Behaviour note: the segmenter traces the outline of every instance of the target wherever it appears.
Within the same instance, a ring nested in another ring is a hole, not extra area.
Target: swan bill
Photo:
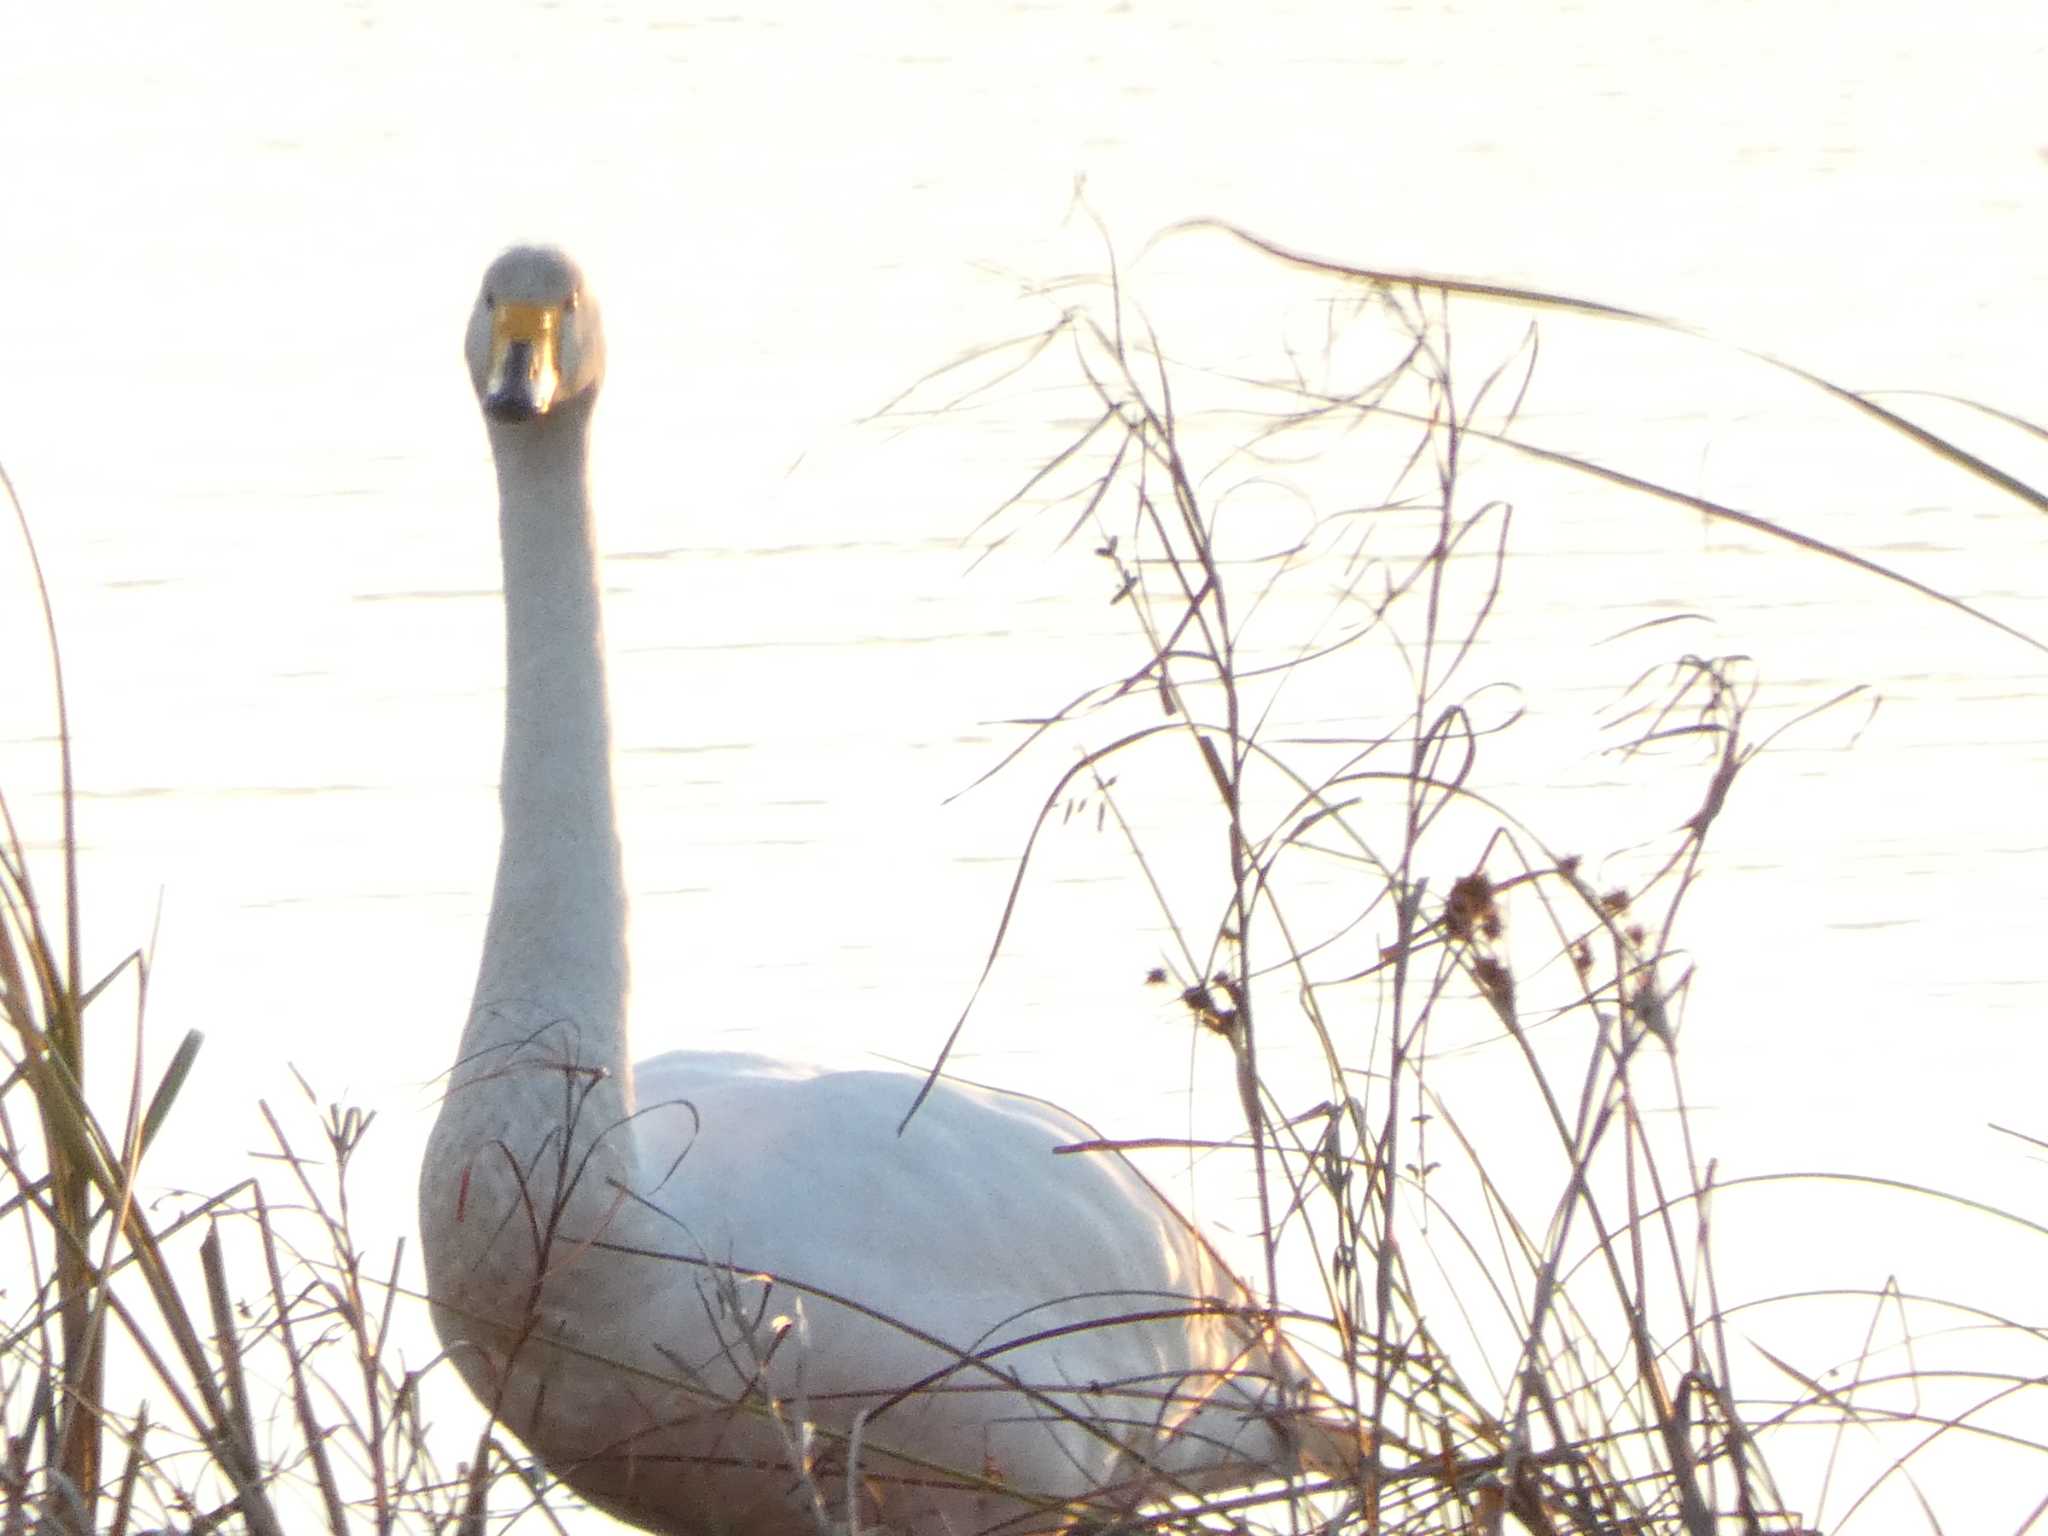
[[[546,414],[558,400],[562,383],[560,349],[561,306],[547,304],[500,302],[492,306],[490,351],[482,398],[484,410],[497,421],[526,421]]]

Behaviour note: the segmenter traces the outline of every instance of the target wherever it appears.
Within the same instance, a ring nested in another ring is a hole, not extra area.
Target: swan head
[[[472,379],[485,414],[495,422],[514,423],[538,421],[572,403],[593,399],[605,371],[602,323],[579,267],[562,252],[551,247],[517,246],[502,253],[487,270],[466,334],[466,353]]]

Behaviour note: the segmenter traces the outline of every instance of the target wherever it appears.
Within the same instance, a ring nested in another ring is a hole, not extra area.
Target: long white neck
[[[500,486],[507,638],[506,734],[501,788],[503,837],[475,999],[422,1164],[419,1215],[435,1322],[466,1377],[485,1401],[496,1401],[506,1367],[533,1326],[567,1340],[599,1341],[631,1307],[634,1276],[623,1267],[574,1263],[586,1242],[601,1239],[643,1247],[660,1240],[630,1194],[642,1188],[626,1024],[625,903],[611,787],[601,614],[585,467],[590,404],[586,398],[533,423],[490,427]]]
[[[632,1110],[627,1031],[626,906],[614,812],[600,598],[586,471],[591,399],[585,396],[532,423],[490,423],[500,494],[507,638],[506,727],[501,788],[503,836],[477,991],[460,1055],[479,1074],[499,1073],[513,1059],[564,1060],[605,1075],[611,1085],[584,1109],[594,1120],[615,1120]],[[509,1075],[551,1094],[552,1124],[562,1124],[562,1082],[522,1071]],[[484,1090],[493,1100],[513,1089]]]

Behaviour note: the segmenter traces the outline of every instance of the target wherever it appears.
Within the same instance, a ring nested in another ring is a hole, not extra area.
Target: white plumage
[[[1118,1513],[1176,1491],[1236,1487],[1312,1467],[1348,1475],[1366,1466],[1355,1433],[1302,1405],[1313,1389],[1293,1351],[1251,1320],[1251,1298],[1202,1240],[1119,1156],[1053,1154],[1093,1132],[1048,1103],[942,1082],[898,1136],[921,1080],[899,1072],[828,1072],[754,1056],[681,1051],[632,1066],[628,1054],[625,912],[611,789],[600,604],[585,472],[588,425],[604,362],[600,319],[574,264],[552,249],[513,248],[488,270],[466,346],[497,464],[508,636],[503,842],[474,1004],[421,1171],[421,1228],[436,1325],[471,1389],[558,1475],[599,1506],[649,1528],[701,1536],[804,1536],[848,1516],[910,1536],[1036,1531]]]

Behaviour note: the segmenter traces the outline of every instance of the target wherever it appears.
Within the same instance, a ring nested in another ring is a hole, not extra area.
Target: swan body
[[[888,1071],[829,1072],[752,1055],[680,1051],[633,1065],[628,1056],[625,902],[613,808],[597,567],[585,473],[590,414],[604,366],[601,322],[576,266],[555,250],[519,247],[491,265],[471,321],[466,349],[497,464],[508,627],[503,838],[474,1002],[422,1166],[420,1219],[432,1315],[450,1356],[478,1398],[557,1475],[596,1505],[646,1528],[695,1536],[807,1536],[848,1522],[918,1536],[1040,1531],[1120,1513],[1173,1492],[1236,1487],[1314,1468],[1349,1476],[1366,1464],[1358,1439],[1308,1408],[1309,1374],[1205,1242],[1118,1155],[1054,1153],[1094,1132],[1041,1101],[942,1080],[899,1134],[922,1079]]]

